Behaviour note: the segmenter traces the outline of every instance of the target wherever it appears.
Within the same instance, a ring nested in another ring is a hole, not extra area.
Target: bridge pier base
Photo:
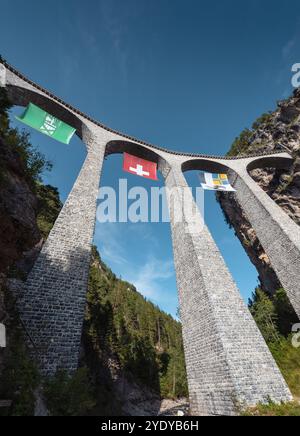
[[[88,154],[79,175],[67,200],[22,290],[18,300],[18,306],[21,318],[30,336],[35,349],[34,353],[38,360],[41,372],[45,376],[53,376],[59,368],[70,373],[77,369],[85,307],[90,264],[91,246],[93,238],[96,214],[96,205],[106,144],[102,131],[91,130],[83,127],[83,141],[87,144]]]
[[[242,298],[208,229],[205,225],[201,228],[202,217],[198,211],[198,228],[191,228],[187,220],[177,223],[178,206],[182,207],[182,195],[174,193],[173,202],[169,200],[174,256],[180,304],[180,309],[191,406],[192,415],[236,415],[240,407],[253,406],[260,402],[267,402],[269,398],[276,402],[290,401],[292,396],[269,350]],[[181,167],[174,162],[171,169],[164,171],[166,187],[172,189],[184,188],[189,190],[190,202],[193,202],[192,194],[181,171]]]

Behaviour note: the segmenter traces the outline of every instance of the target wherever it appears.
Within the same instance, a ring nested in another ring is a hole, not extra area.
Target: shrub
[[[87,370],[86,368],[80,368],[73,376],[69,376],[65,371],[59,371],[54,378],[46,380],[44,388],[44,393],[49,412],[53,416],[83,416],[95,406],[95,402]]]
[[[254,408],[250,408],[243,412],[241,416],[300,416],[300,404],[296,402],[292,402],[283,404],[276,404],[272,402],[267,403],[269,404],[259,404]]]

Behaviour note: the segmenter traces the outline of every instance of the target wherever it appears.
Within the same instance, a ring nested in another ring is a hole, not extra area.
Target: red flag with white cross
[[[124,153],[123,171],[149,179],[154,180],[158,180],[157,175],[157,165],[156,163],[139,158],[126,153]]]

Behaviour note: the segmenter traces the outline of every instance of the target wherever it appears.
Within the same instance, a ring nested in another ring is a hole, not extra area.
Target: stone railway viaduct
[[[296,311],[300,317],[300,229],[251,178],[249,171],[256,168],[289,168],[293,159],[286,153],[228,158],[175,152],[146,143],[113,130],[92,119],[28,79],[4,61],[0,64],[0,86],[5,87],[13,105],[25,106],[31,102],[76,128],[76,132],[86,146],[87,156],[70,194],[19,296],[18,305],[23,322],[38,350],[40,368],[44,375],[53,375],[59,367],[71,372],[77,369],[89,274],[91,247],[95,224],[97,198],[104,158],[110,154],[127,152],[156,162],[163,176],[167,187],[188,187],[183,173],[190,170],[199,170],[228,173],[237,191],[236,196],[252,225]],[[174,257],[181,312],[185,353],[192,415],[235,415],[237,404],[251,406],[270,398],[276,402],[292,400],[292,396],[266,344],[240,295],[236,285],[207,227],[200,224],[202,218],[199,211],[199,227],[191,230],[187,219],[177,223],[174,206],[181,206],[182,198],[178,194],[174,201],[170,202],[170,212]]]

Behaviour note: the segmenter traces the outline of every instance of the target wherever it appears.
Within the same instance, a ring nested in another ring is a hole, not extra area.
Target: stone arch
[[[287,170],[291,168],[292,162],[291,158],[287,156],[264,156],[262,157],[254,158],[250,161],[246,167],[248,173],[256,169],[264,169],[268,168],[281,169],[285,169]]]
[[[156,149],[153,149],[144,145],[134,142],[126,140],[117,139],[108,142],[106,146],[106,156],[109,156],[115,154],[129,153],[142,159],[148,160],[154,162],[158,165],[158,170],[162,171],[168,164],[166,156],[166,153],[163,153]]]
[[[199,159],[187,160],[183,162],[181,167],[183,173],[190,171],[198,170],[201,171],[205,171],[215,173],[225,173],[227,174],[231,169],[229,165],[225,165],[224,163],[221,163],[221,158],[219,161],[215,160],[205,159],[201,158]]]
[[[26,107],[30,102],[40,107],[44,110],[50,113],[64,122],[70,125],[76,129],[76,133],[82,140],[83,121],[75,114],[67,108],[43,93],[39,92],[35,90],[15,85],[11,85],[7,84],[6,88],[9,98],[13,105]]]

